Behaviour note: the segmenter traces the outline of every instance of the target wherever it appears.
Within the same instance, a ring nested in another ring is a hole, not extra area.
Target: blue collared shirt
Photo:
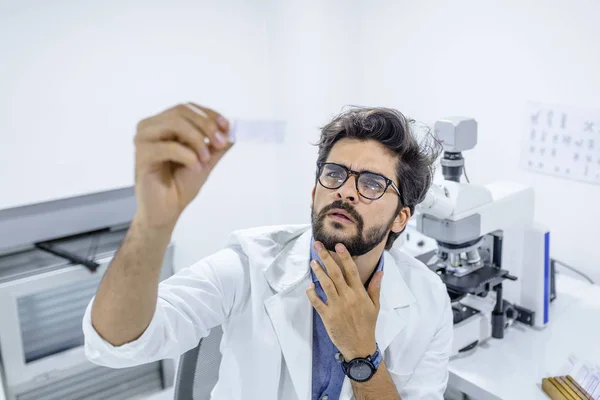
[[[324,399],[333,400],[338,400],[345,375],[340,364],[335,358],[338,350],[331,340],[318,313],[313,309],[313,329],[312,366],[313,370],[312,377],[312,400],[319,400]],[[315,290],[321,300],[326,301],[326,296],[315,274],[311,269],[312,279],[315,285]],[[321,261],[313,247],[314,239],[311,242],[311,260],[314,259]],[[374,273],[383,269],[383,256],[382,256]]]

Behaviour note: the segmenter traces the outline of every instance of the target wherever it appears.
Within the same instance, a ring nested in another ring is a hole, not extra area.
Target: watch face
[[[369,379],[373,373],[373,369],[368,362],[361,360],[357,360],[350,363],[348,370],[349,374],[351,378],[357,381],[364,381]]]

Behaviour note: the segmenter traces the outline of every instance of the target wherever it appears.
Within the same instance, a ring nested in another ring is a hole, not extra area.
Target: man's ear
[[[316,191],[316,186],[317,185],[313,186],[313,188],[311,192],[311,209],[314,203],[314,199]]]
[[[405,227],[407,223],[411,216],[411,213],[409,208],[407,207],[403,207],[400,211],[399,213],[394,220],[392,225],[391,230],[396,233],[401,232]]]

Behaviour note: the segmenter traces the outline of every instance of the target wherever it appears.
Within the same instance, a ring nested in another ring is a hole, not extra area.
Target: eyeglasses
[[[317,163],[318,167],[318,180],[323,187],[330,189],[337,189],[344,185],[351,175],[355,175],[356,190],[361,196],[371,200],[376,200],[382,197],[390,185],[397,192],[403,205],[403,197],[399,189],[392,180],[382,175],[370,172],[359,172],[353,171],[342,165],[334,163],[322,163]]]

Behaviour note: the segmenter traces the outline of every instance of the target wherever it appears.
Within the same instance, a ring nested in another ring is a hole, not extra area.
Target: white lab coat
[[[94,363],[115,368],[131,366],[166,358],[176,358],[193,347],[216,325],[223,325],[222,360],[219,373],[220,379],[213,391],[213,399],[310,400],[311,396],[313,308],[305,292],[311,280],[309,261],[312,232],[308,224],[257,228],[234,232],[225,248],[181,271],[160,283],[157,309],[149,326],[139,339],[116,348],[100,337],[91,325],[90,311],[93,300],[88,305],[83,321],[86,356]],[[422,263],[397,249],[384,252],[384,275],[380,296],[380,311],[376,326],[376,338],[389,372],[403,400],[442,399],[448,377],[448,364],[452,343],[453,328],[452,313],[446,289],[440,279]],[[354,399],[351,383],[346,376],[340,396],[342,400]]]

